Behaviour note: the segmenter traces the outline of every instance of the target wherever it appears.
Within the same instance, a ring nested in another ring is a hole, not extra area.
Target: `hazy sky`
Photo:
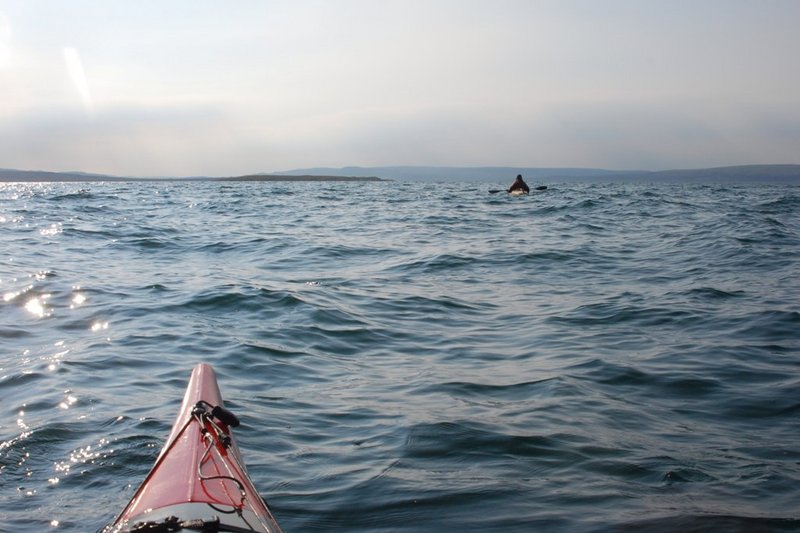
[[[357,165],[570,166],[633,169],[687,168],[754,163],[800,163],[800,0],[482,0],[207,1],[203,0],[68,1],[0,0],[0,168],[85,171],[140,176],[230,175],[304,167]]]

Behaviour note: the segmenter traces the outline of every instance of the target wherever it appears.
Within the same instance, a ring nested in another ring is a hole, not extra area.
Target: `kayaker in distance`
[[[530,190],[529,187],[523,179],[521,175],[518,175],[515,181],[507,191],[510,193],[514,191],[519,190],[523,191],[528,194]]]

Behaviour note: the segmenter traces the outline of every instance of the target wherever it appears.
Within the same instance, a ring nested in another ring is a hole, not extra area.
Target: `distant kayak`
[[[494,194],[502,192],[506,192],[512,196],[521,196],[527,194],[529,192],[519,189],[513,191],[509,191],[506,189],[491,189],[488,191],[490,194]],[[544,191],[549,188],[545,185],[541,185],[533,188],[532,191]]]
[[[224,407],[213,368],[206,364],[198,364],[192,372],[178,417],[162,450],[149,474],[113,524],[104,529],[102,533],[125,533],[183,531],[211,531],[281,533],[280,528],[249,478],[230,429],[239,425],[239,419]]]

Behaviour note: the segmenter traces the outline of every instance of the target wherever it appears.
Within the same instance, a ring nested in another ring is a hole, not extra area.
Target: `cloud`
[[[179,0],[161,5],[58,4],[45,13],[28,2],[13,4],[0,27],[0,83],[0,166],[62,170],[73,169],[129,175],[233,174],[313,166],[419,164],[553,166],[598,166],[614,168],[665,168],[797,160],[799,72],[791,63],[800,51],[794,22],[800,3],[777,4],[773,11],[738,1],[717,18],[710,15],[726,3],[715,0],[696,6],[611,1],[599,8],[590,3],[505,1],[491,2],[310,2],[246,3],[236,9]]]
[[[140,176],[234,175],[312,166],[372,166],[400,164],[479,166],[504,165],[553,167],[569,166],[656,170],[680,167],[705,167],[747,163],[790,162],[800,139],[800,113],[758,106],[738,106],[735,114],[726,106],[700,106],[693,102],[602,102],[521,108],[514,106],[442,106],[378,107],[274,119],[267,110],[257,110],[220,103],[166,103],[162,105],[123,105],[97,108],[93,119],[74,107],[51,108],[19,119],[14,123],[0,122],[0,161],[14,161],[14,167],[43,170],[78,170]],[[55,161],[57,165],[42,165],[42,161]]]
[[[364,165],[412,164],[481,166],[503,164],[525,166],[577,166],[622,169],[660,169],[790,161],[798,140],[796,124],[800,124],[800,113],[785,113],[782,120],[772,117],[769,110],[756,105],[735,107],[704,105],[689,101],[631,103],[608,101],[526,106],[440,106],[412,109],[361,111],[319,122],[307,128],[306,145],[310,153],[324,158],[315,164],[346,165],[355,160]]]

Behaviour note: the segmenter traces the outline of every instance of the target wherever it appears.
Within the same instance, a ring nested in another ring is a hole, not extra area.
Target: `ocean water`
[[[487,192],[503,184],[337,183],[191,183],[1,184],[0,194],[0,531],[95,532],[115,517],[146,475],[169,431],[194,363],[213,363],[228,407],[243,420],[237,439],[253,480],[286,532],[537,531],[800,531],[800,186],[552,184],[549,190],[520,199]]]

